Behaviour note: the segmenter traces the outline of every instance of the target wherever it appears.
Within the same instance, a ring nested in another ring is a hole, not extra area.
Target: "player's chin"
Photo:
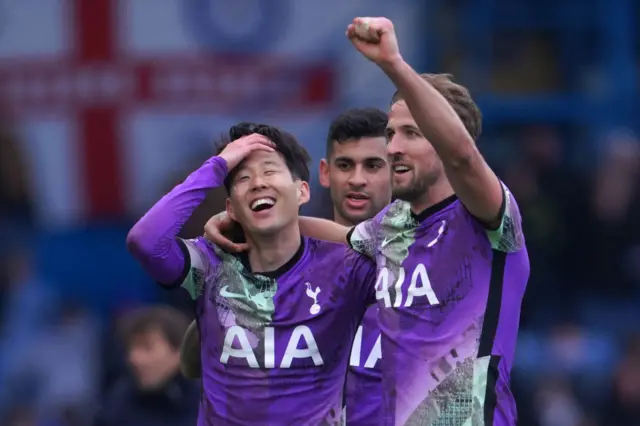
[[[273,234],[278,232],[282,227],[279,220],[275,216],[271,215],[272,216],[260,217],[256,218],[254,217],[250,218],[247,224],[247,228],[250,233],[257,235],[268,235]]]
[[[392,189],[392,194],[393,198],[404,201],[408,201],[410,202],[414,200],[416,191],[412,184],[410,183],[400,185],[400,184],[396,185],[394,182]]]
[[[345,208],[341,215],[351,223],[356,224],[364,221],[369,219],[375,215],[375,212],[373,212],[373,208],[370,206],[364,209],[355,209]]]

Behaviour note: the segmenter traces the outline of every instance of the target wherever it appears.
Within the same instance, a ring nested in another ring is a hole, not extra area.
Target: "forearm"
[[[477,150],[474,142],[454,109],[444,97],[404,61],[401,60],[382,66],[383,70],[392,81],[406,103],[418,127],[426,138],[432,145],[443,162],[455,163],[469,160]]]
[[[343,226],[331,221],[323,219],[310,217],[300,217],[299,221],[301,234],[310,237],[322,240],[340,243],[344,244],[348,244],[347,237],[350,228]]]
[[[227,171],[226,163],[220,157],[213,157],[186,178],[184,182],[178,185],[153,206],[132,228],[127,237],[127,247],[134,257],[140,262],[143,267],[154,279],[163,284],[171,284],[179,279],[184,270],[185,256],[176,238],[182,227],[197,207],[204,199],[208,190],[223,184]]]
[[[467,130],[457,113],[449,103],[430,83],[425,80],[403,61],[396,61],[391,64],[381,67],[395,84],[421,132],[433,147],[441,161],[448,179],[455,192],[465,206],[473,215],[484,223],[492,226],[499,216],[503,198],[502,188],[499,181],[478,150],[473,138]]]

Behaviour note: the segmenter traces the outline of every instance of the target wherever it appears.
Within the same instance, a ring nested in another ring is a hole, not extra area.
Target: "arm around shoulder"
[[[300,217],[299,223],[301,233],[306,236],[321,240],[329,241],[344,244],[348,244],[348,235],[351,228],[343,226],[331,221],[323,219],[310,217]]]

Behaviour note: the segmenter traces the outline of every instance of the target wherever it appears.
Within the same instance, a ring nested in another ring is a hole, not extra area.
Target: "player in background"
[[[203,392],[198,421],[199,425],[336,425],[341,424],[344,383],[352,342],[367,305],[374,301],[373,286],[375,267],[371,260],[341,245],[302,237],[299,230],[298,210],[309,198],[309,156],[291,135],[273,126],[246,124],[231,127],[229,143],[158,202],[132,229],[127,238],[128,248],[149,274],[165,286],[183,286],[196,301],[197,324],[202,337]],[[227,212],[242,228],[250,250],[242,255],[229,254],[203,239],[183,240],[175,238],[180,229],[210,189],[222,185],[228,190]]]
[[[481,130],[481,113],[465,88],[455,83],[446,75],[418,74],[401,58],[392,22],[385,18],[356,18],[347,30],[347,36],[361,53],[380,67],[398,88],[392,99],[388,127],[388,153],[391,157],[393,195],[398,199],[373,218],[350,229],[322,219],[304,218],[300,221],[304,234],[335,241],[346,241],[354,248],[376,259],[377,268],[376,295],[380,309],[379,324],[382,334],[382,363],[384,398],[384,425],[516,425],[516,404],[509,388],[522,299],[529,276],[530,267],[521,226],[521,217],[514,198],[486,163],[475,144]],[[218,232],[209,231],[209,237],[235,250],[244,248],[228,241]],[[229,226],[229,220],[219,215],[216,227],[223,229]]]
[[[374,216],[391,201],[390,167],[386,155],[386,133],[387,113],[374,108],[348,110],[335,119],[330,126],[327,139],[326,156],[320,163],[320,182],[323,187],[329,188],[334,209],[334,222],[351,227]],[[346,418],[348,426],[364,426],[379,425],[382,409],[382,379],[380,369],[381,345],[380,331],[377,325],[377,306],[374,305],[367,310],[353,342],[349,368],[346,381]]]

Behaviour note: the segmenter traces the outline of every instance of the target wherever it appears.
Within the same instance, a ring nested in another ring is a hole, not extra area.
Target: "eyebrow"
[[[417,126],[413,125],[406,124],[398,126],[398,128],[406,131],[408,130],[413,131],[420,132],[420,130]],[[389,126],[386,129],[387,132],[392,131],[396,131],[395,129]]]
[[[271,160],[265,160],[259,164],[262,166],[271,166],[280,167],[283,166],[279,163],[275,161]],[[245,163],[241,161],[240,165],[238,165],[236,170],[238,171],[238,172],[247,168]]]
[[[333,159],[334,162],[342,161],[347,162],[355,162],[355,161],[352,157],[344,156],[340,156]],[[372,161],[385,161],[384,157],[372,156],[371,157],[367,157],[362,160],[363,162]]]

